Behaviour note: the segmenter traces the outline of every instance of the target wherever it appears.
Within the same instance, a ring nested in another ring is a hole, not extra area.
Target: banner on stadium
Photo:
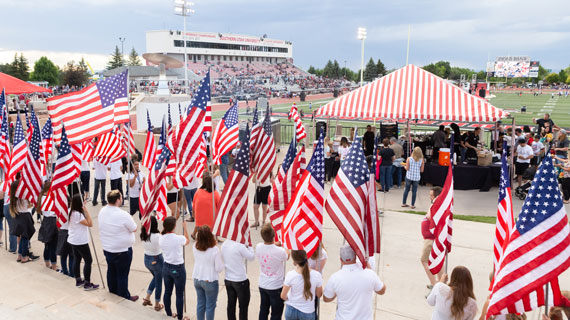
[[[530,56],[504,56],[502,57],[497,57],[495,64],[495,76],[498,77],[516,78],[519,77],[529,77],[530,65]]]

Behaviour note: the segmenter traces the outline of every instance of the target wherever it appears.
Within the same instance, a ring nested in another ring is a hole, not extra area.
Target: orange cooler
[[[450,149],[448,148],[440,148],[439,151],[439,156],[438,161],[440,166],[449,166],[450,164]]]

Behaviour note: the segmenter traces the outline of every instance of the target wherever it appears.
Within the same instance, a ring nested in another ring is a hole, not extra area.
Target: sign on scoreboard
[[[539,61],[531,61],[530,64],[530,68],[529,72],[528,77],[533,78],[538,78],[539,68]]]
[[[516,78],[517,77],[529,77],[530,65],[530,56],[504,56],[502,57],[497,57],[495,64],[495,76],[498,77]]]

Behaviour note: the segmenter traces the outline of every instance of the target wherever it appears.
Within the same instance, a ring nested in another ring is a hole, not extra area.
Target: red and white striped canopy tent
[[[349,92],[319,108],[316,116],[327,116],[343,118],[384,119],[403,119],[436,120],[470,122],[494,122],[506,117],[508,113],[499,108],[495,107],[482,98],[472,95],[443,79],[414,65],[409,65],[374,81],[362,87]]]

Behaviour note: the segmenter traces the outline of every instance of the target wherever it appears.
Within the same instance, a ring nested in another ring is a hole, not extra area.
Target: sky
[[[336,59],[340,65],[356,69],[360,67],[360,42],[357,38],[357,27],[366,27],[368,36],[365,42],[365,62],[371,57],[382,60],[388,68],[398,68],[406,65],[406,51],[409,26],[410,36],[409,63],[421,66],[441,60],[450,61],[452,65],[484,70],[488,58],[509,55],[528,55],[548,69],[557,70],[570,66],[570,7],[565,0],[471,0],[403,0],[389,1],[359,0],[347,1],[325,0],[316,1],[234,0],[195,0],[195,13],[187,18],[188,30],[256,35],[292,41],[294,63],[305,70],[310,66],[323,67],[329,59]],[[61,67],[69,60],[79,61],[83,56],[95,70],[103,68],[116,45],[122,46],[118,37],[125,38],[124,45],[125,55],[134,47],[140,54],[145,53],[145,30],[183,30],[183,18],[173,14],[173,0],[0,0],[2,15],[0,25],[0,63],[11,62],[15,52],[22,52],[32,63],[44,54]]]

